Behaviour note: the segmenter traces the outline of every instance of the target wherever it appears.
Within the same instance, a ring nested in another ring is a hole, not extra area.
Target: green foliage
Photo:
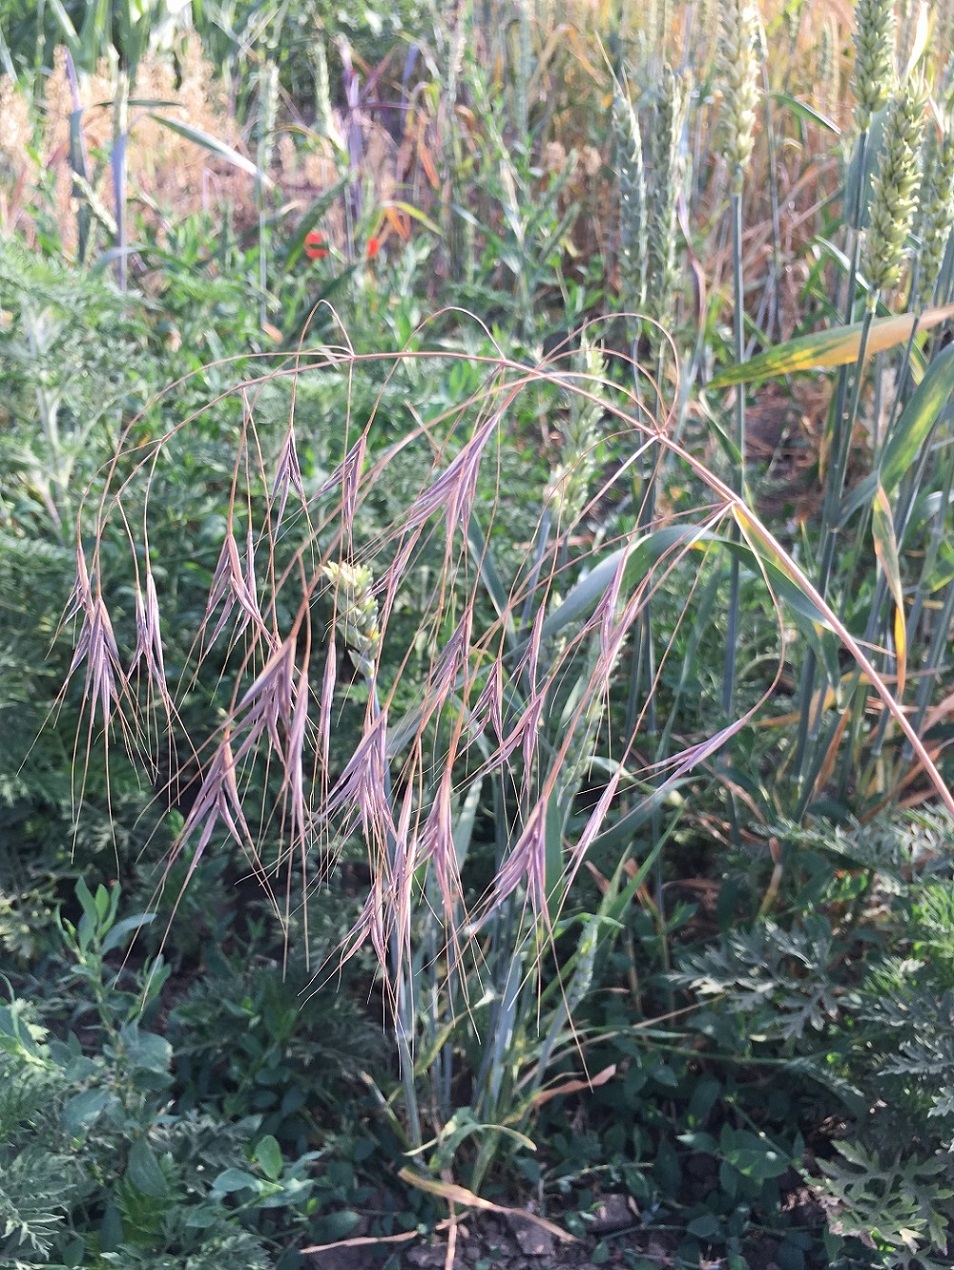
[[[305,1176],[310,1154],[286,1168],[274,1139],[262,1137],[256,1117],[225,1123],[197,1112],[174,1114],[169,1111],[172,1047],[143,1024],[155,1012],[166,972],[160,959],[145,964],[128,988],[118,988],[104,960],[111,950],[122,948],[153,914],[118,919],[119,891],[99,887],[94,895],[81,882],[76,890],[82,914],[77,924],[63,921],[63,936],[72,967],[61,987],[73,999],[74,1013],[92,1012],[92,1021],[58,1036],[18,999],[0,1009],[0,1060],[4,1093],[0,1107],[0,1210],[4,1217],[3,1252],[5,1264],[211,1267],[230,1255],[259,1270],[278,1264],[267,1246],[275,1240],[254,1231],[257,1212],[307,1203],[311,1187]],[[231,1203],[236,1172],[243,1177],[240,1207]]]
[[[954,1131],[954,1108],[948,1095],[954,1075],[954,994],[951,989],[950,918],[954,888],[949,851],[951,824],[947,817],[921,815],[910,821],[899,817],[826,835],[795,834],[799,847],[835,857],[849,874],[827,872],[827,891],[816,898],[831,912],[841,912],[840,930],[834,931],[827,919],[800,915],[789,930],[770,922],[732,935],[707,950],[683,954],[677,979],[702,1000],[719,1003],[696,1016],[693,1026],[724,1053],[733,1051],[750,1062],[780,1064],[799,1080],[808,1077],[830,1093],[855,1122],[852,1138],[832,1142],[836,1155],[818,1160],[830,1224],[829,1248],[834,1257],[850,1238],[861,1237],[883,1266],[934,1265],[943,1252],[954,1211],[947,1153]],[[911,859],[919,859],[927,874],[911,878]]]
[[[953,1214],[950,1163],[944,1156],[903,1159],[899,1152],[890,1163],[859,1145],[835,1143],[840,1159],[820,1162],[825,1176],[824,1190],[835,1206],[832,1227],[835,1237],[828,1240],[829,1249],[837,1255],[843,1238],[860,1237],[881,1254],[881,1264],[898,1268],[919,1267],[923,1270],[941,1270],[947,1262],[935,1258],[946,1253],[950,1224]]]

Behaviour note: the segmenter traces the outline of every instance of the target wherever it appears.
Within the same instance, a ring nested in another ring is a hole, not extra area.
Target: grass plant
[[[88,995],[97,1034],[47,1046],[14,999],[0,1014],[3,1061],[39,1070],[84,1138],[77,1178],[109,1139],[122,1160],[98,1234],[70,1198],[30,1218],[20,1186],[12,1254],[29,1264],[67,1254],[57,1223],[75,1223],[74,1264],[159,1264],[189,1195],[222,1249],[244,1247],[251,1264],[294,1266],[297,1247],[348,1233],[364,1181],[372,1208],[399,1178],[409,1225],[518,1179],[586,1230],[570,1199],[620,1186],[657,1218],[674,1264],[746,1264],[754,1239],[777,1238],[783,1266],[934,1264],[949,1220],[949,1101],[925,1082],[948,1064],[947,969],[924,954],[949,942],[950,672],[951,315],[949,52],[929,26],[876,0],[813,27],[798,7],[661,5],[643,23],[606,5],[500,4],[439,15],[402,6],[362,42],[321,5],[204,5],[171,29],[151,10],[55,12],[68,57],[41,11],[20,26],[0,4],[2,228],[0,339],[11,371],[1,387],[0,599],[11,619],[2,640],[0,708],[10,719],[34,696],[52,723],[1,767],[1,938],[15,954],[17,990],[44,995],[41,945]],[[291,1093],[330,1108],[306,1069],[289,1001],[234,968],[246,956],[323,994],[338,975],[351,1009],[387,1032],[394,1063],[370,1054],[352,1119],[329,1131]],[[206,1109],[217,1064],[194,1004],[209,997],[249,1038],[246,1069],[228,1067],[228,1111],[261,1117],[245,1136],[225,1130],[212,1191],[188,1181],[196,1161],[160,1123],[159,1092]],[[782,1209],[792,1169],[839,1214],[813,1243]],[[135,931],[155,975],[139,974],[140,1007],[108,983],[107,961]],[[143,1069],[123,1067],[123,1037],[149,1035],[163,998],[182,1067],[157,1035]],[[310,1133],[341,1153],[342,1188],[314,1186]],[[141,916],[123,919],[101,876],[129,869]],[[894,1156],[886,1145],[896,1115],[915,1118],[920,1142]],[[44,1119],[41,1182],[66,1148]],[[20,1113],[0,1120],[0,1153],[19,1149]],[[779,495],[757,463],[765,446],[790,483]],[[891,1075],[891,1113],[873,1115],[881,1072]],[[50,643],[62,689],[35,668]],[[772,408],[787,411],[779,442],[764,439]],[[127,1119],[106,1123],[112,1081]],[[177,934],[184,913],[209,939]],[[294,1212],[295,1237],[268,1207]]]

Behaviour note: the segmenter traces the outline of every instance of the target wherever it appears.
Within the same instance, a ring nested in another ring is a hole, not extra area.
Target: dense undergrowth
[[[350,1234],[377,1239],[380,1264],[477,1201],[535,1211],[583,1241],[595,1265],[949,1266],[954,1187],[954,873],[951,866],[952,366],[952,12],[861,0],[850,24],[807,6],[569,4],[414,5],[342,13],[317,3],[0,6],[0,965],[0,1260],[14,1266],[289,1267]],[[592,1236],[595,1213],[611,1191],[632,1200],[632,1227]]]

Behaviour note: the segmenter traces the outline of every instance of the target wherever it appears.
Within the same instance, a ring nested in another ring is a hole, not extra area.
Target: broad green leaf
[[[227,1168],[216,1177],[213,1186],[213,1194],[221,1195],[233,1193],[248,1189],[258,1192],[259,1188],[259,1182],[257,1178],[245,1171],[234,1168]]]
[[[341,1210],[336,1212],[331,1212],[317,1219],[314,1225],[314,1237],[320,1244],[331,1244],[350,1235],[363,1219],[357,1212],[350,1210]]]
[[[80,877],[76,881],[75,892],[76,896],[80,903],[84,914],[95,928],[98,924],[98,911],[96,902],[84,879]]]
[[[688,1233],[698,1239],[709,1240],[721,1238],[723,1234],[723,1227],[719,1217],[711,1213],[707,1213],[693,1219],[686,1227]]]
[[[95,899],[96,911],[100,924],[107,916],[110,905],[110,898],[109,893],[101,883],[97,888]]]
[[[744,1175],[760,1181],[779,1177],[787,1171],[790,1165],[790,1159],[767,1146],[764,1148],[734,1149],[726,1153],[726,1160]]]
[[[274,1135],[265,1135],[257,1144],[255,1150],[255,1157],[269,1181],[277,1181],[281,1174],[283,1167],[283,1159],[281,1149]]]
[[[260,179],[264,188],[273,188],[273,181],[263,172],[259,172],[255,163],[216,137],[202,130],[168,117],[151,112],[150,117],[157,122],[221,158],[232,165],[252,176]]]
[[[895,605],[894,633],[897,664],[897,695],[899,700],[903,694],[906,670],[906,627],[904,615],[904,605],[898,548],[895,534],[893,513],[885,489],[879,484],[872,508],[872,532],[876,556],[882,568]]]
[[[126,918],[115,924],[110,930],[102,942],[102,953],[108,953],[120,945],[130,933],[137,931],[153,922],[156,917],[156,913],[140,913]]]
[[[106,1205],[99,1229],[99,1242],[101,1250],[106,1253],[115,1253],[124,1240],[124,1232],[121,1214],[115,1203],[110,1203]]]
[[[61,1125],[70,1136],[76,1136],[96,1119],[114,1096],[106,1089],[87,1089],[70,1099],[61,1113]]]
[[[143,1195],[154,1198],[164,1197],[168,1190],[168,1182],[160,1167],[157,1157],[145,1139],[139,1139],[134,1144],[129,1155],[127,1174],[130,1183]]]
[[[127,1046],[126,1051],[128,1059],[134,1068],[162,1075],[167,1074],[171,1066],[173,1052],[171,1044],[163,1037],[153,1033],[139,1030],[130,1026],[123,1029],[122,1034]]]
[[[730,367],[714,377],[708,387],[716,389],[806,370],[834,367],[856,361],[860,349],[864,322],[813,333],[768,349],[750,360]],[[914,329],[925,330],[937,325],[954,316],[954,304],[924,311],[921,315],[905,314],[877,319],[871,323],[866,348],[867,356],[883,351],[907,340]]]

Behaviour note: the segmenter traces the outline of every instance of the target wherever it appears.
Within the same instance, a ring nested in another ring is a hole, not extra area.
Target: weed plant
[[[196,97],[197,42],[172,39],[178,78],[147,13],[113,29],[59,18],[68,51],[48,60],[45,27],[5,28],[3,224],[33,249],[3,245],[5,417],[0,594],[9,613],[2,706],[21,734],[3,769],[3,936],[27,985],[39,955],[76,964],[98,1021],[74,1042],[27,1036],[11,1003],[4,1053],[58,1090],[60,1120],[11,1114],[8,1154],[38,1126],[37,1178],[58,1166],[76,1096],[90,1137],[109,1131],[120,1165],[108,1178],[79,1151],[76,1192],[33,1211],[11,1199],[10,1256],[61,1259],[64,1222],[89,1257],[159,1257],[197,1205],[212,1257],[239,1239],[251,1265],[294,1237],[269,1210],[290,1210],[304,1242],[345,1234],[352,1217],[315,1210],[309,1135],[330,1098],[308,1062],[308,1037],[324,1032],[332,1065],[356,1061],[326,986],[341,973],[352,1009],[384,1019],[393,1059],[370,1058],[353,1102],[375,1108],[370,1136],[347,1121],[335,1149],[388,1159],[413,1222],[519,1177],[574,1212],[579,1233],[603,1188],[625,1188],[668,1236],[677,1263],[744,1265],[762,1239],[781,1265],[944,1265],[949,1198],[948,821],[921,804],[954,811],[947,759],[951,350],[949,23],[859,3],[852,44],[834,16],[819,37],[802,5],[762,14],[750,5],[653,8],[642,27],[598,7],[463,6],[452,23],[413,15],[415,43],[368,63],[314,5],[250,12],[203,7],[196,26],[232,93],[229,111],[207,77]],[[794,403],[787,462],[809,474],[787,520],[755,491],[765,403]],[[120,918],[108,891],[83,884],[65,955],[49,914],[113,857],[154,922]],[[106,984],[101,956],[138,929],[141,1006]],[[227,1140],[212,1189],[189,1182],[202,1117]],[[823,1235],[791,1203],[801,1180],[829,1203]],[[153,1031],[170,965],[186,979],[162,1035]],[[69,1046],[88,1089],[73,1095],[55,1045]],[[142,1082],[122,1029],[153,1055]],[[76,1216],[91,1169],[103,1198]],[[293,997],[308,982],[321,989],[313,1015]],[[151,172],[136,144],[163,135]],[[234,1028],[237,1049],[227,1064],[214,1042]],[[188,152],[197,181],[168,184]],[[250,879],[264,898],[236,902]]]

